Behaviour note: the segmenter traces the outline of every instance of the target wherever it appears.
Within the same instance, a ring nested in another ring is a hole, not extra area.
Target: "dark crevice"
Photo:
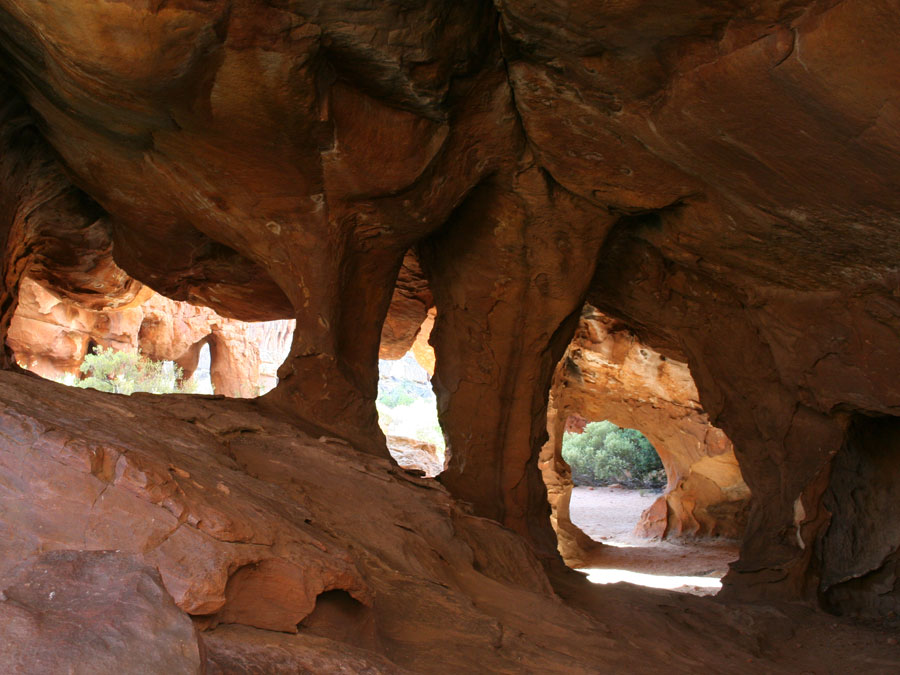
[[[859,616],[865,618],[896,618],[900,612],[900,503],[897,499],[897,490],[900,485],[900,418],[885,416],[874,417],[858,414],[850,419],[843,446],[833,460],[829,485],[823,499],[824,506],[831,515],[829,526],[817,543],[816,558],[820,578],[819,593],[823,607],[835,614]]]

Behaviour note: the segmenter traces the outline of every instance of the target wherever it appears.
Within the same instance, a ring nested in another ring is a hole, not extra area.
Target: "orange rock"
[[[554,375],[548,424],[550,439],[541,454],[551,505],[558,512],[562,501],[568,503],[572,484],[568,469],[560,472],[562,435],[571,426],[583,426],[583,422],[608,420],[619,426],[638,429],[650,440],[662,460],[668,479],[666,494],[643,514],[636,531],[649,536],[724,536],[738,539],[743,531],[750,492],[742,477],[731,443],[722,431],[712,426],[698,401],[698,394],[686,364],[666,357],[642,343],[620,323],[586,306],[575,336]],[[587,552],[577,544],[584,539],[570,534],[561,538],[560,546],[564,559],[582,559]],[[555,527],[571,532],[567,505],[562,517],[556,512]]]

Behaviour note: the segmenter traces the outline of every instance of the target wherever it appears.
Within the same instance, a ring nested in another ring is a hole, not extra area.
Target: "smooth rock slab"
[[[177,674],[202,672],[201,649],[191,620],[178,608],[163,586],[158,572],[133,555],[109,551],[66,551],[51,551],[21,564],[0,582],[0,662],[5,673],[58,673],[94,675],[121,673],[158,673]]]
[[[403,675],[413,672],[401,668],[380,655],[317,636],[307,635],[294,635],[257,629],[244,626],[224,626],[204,635],[203,639],[206,647],[208,660],[206,665],[208,675],[225,675],[231,673],[257,673],[269,675],[294,675],[298,673],[331,673],[343,675]]]

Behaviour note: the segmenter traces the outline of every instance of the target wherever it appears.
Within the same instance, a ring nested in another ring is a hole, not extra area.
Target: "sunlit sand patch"
[[[654,575],[619,569],[585,568],[578,570],[587,574],[589,581],[599,584],[605,584],[623,582],[654,588],[676,590],[686,586],[712,589],[718,591],[721,587],[721,579],[716,577]]]

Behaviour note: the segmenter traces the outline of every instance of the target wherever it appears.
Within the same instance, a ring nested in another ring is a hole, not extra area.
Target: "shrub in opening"
[[[406,379],[402,376],[382,376],[379,381],[376,404],[380,425],[386,434],[416,439],[434,445],[441,454],[445,447],[445,440],[438,420],[435,399],[427,375],[411,354],[407,354],[403,360],[407,362],[408,370],[421,372],[421,379]],[[401,369],[401,373],[408,372]]]
[[[606,485],[618,483],[632,487],[660,488],[666,483],[666,475],[658,455],[646,437],[635,429],[623,429],[608,421],[587,424],[583,433],[564,433],[562,455],[572,469],[574,483],[581,485]]]
[[[135,392],[144,392],[160,394],[175,393],[192,393],[196,388],[194,381],[182,382],[183,370],[172,362],[152,360],[138,352],[121,351],[97,346],[92,353],[87,354],[80,368],[84,376],[80,379],[71,376],[62,380],[64,384],[84,388],[92,388],[106,392],[129,395]]]

